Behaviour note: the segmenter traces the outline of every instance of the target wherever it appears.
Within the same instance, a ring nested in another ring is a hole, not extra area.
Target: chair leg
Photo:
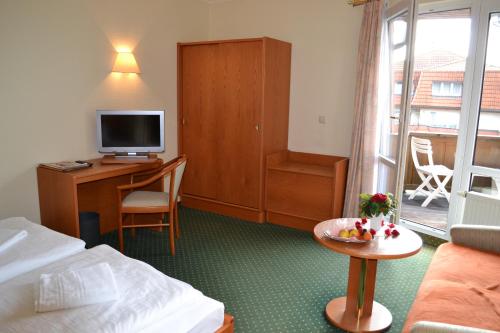
[[[165,214],[163,213],[161,213],[160,218],[160,224],[164,224],[165,222]],[[163,232],[163,226],[160,226],[159,228],[159,232]]]
[[[180,227],[179,222],[178,209],[178,205],[177,202],[174,208],[175,227],[176,238],[179,238],[180,236]]]
[[[132,213],[130,216],[131,216],[131,225],[135,225],[135,214]],[[136,235],[136,231],[135,228],[132,228],[131,231],[131,235],[134,239]]]
[[[171,255],[174,256],[175,254],[175,246],[174,227],[174,215],[172,210],[170,213],[169,211],[169,231],[170,249]]]
[[[119,249],[122,254],[124,251],[123,231],[122,222],[122,215],[123,214],[119,213],[119,218],[118,231],[119,245]]]
[[[429,183],[432,178],[432,175],[430,175],[425,178],[423,178],[423,181],[417,188],[409,197],[409,200],[411,200],[415,198],[416,194],[417,194],[420,192],[425,194],[424,190],[423,189],[424,187],[428,187]]]
[[[441,183],[441,181],[438,175],[433,174],[432,176],[437,185],[437,187],[427,198],[423,203],[421,206],[423,207],[427,207],[427,206],[432,200],[440,195],[444,195],[448,202],[450,201],[450,195],[446,189],[445,186],[451,178],[451,175],[445,177],[445,178]]]

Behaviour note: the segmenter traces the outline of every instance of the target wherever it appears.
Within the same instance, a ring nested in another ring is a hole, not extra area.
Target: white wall
[[[176,42],[207,39],[208,35],[208,5],[198,0],[1,0],[0,8],[0,218],[21,215],[39,222],[39,211],[35,166],[41,162],[82,159],[97,157],[95,138],[95,110],[99,108],[112,108],[166,109],[166,159],[177,153],[176,114]],[[142,72],[139,76],[110,74],[116,47],[125,45],[133,49]]]
[[[210,7],[210,39],[224,39],[266,36],[281,39],[292,43],[292,71],[289,140],[289,146],[291,150],[349,156],[353,115],[357,47],[363,7],[352,7],[342,0],[234,0],[230,1],[214,1]],[[326,116],[326,124],[320,124],[317,119],[321,115]]]
[[[209,4],[197,0],[0,0],[0,218],[20,215],[39,222],[38,194],[35,168],[37,163],[98,157],[95,140],[95,110],[100,108],[149,109],[166,109],[166,152],[163,157],[168,159],[177,153],[176,109],[176,43],[180,41],[265,36],[279,38],[293,43],[289,148],[293,150],[343,155],[350,154],[356,54],[362,7],[352,8],[343,0],[234,0]],[[132,48],[142,72],[139,76],[115,75],[110,73],[116,48],[124,45]],[[326,125],[318,124],[318,115],[326,116]]]

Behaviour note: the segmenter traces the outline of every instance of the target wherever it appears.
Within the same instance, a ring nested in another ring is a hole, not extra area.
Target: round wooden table
[[[388,328],[392,322],[392,315],[388,309],[374,300],[377,264],[378,260],[398,259],[411,256],[419,252],[422,246],[422,240],[417,234],[410,230],[401,226],[395,226],[400,233],[398,237],[385,237],[383,227],[372,241],[364,243],[350,243],[333,240],[325,236],[325,230],[331,230],[336,219],[322,222],[316,225],[314,229],[314,239],[324,246],[336,252],[350,256],[349,272],[347,290],[347,296],[334,299],[327,304],[325,312],[327,319],[336,326],[350,332],[379,332]],[[357,293],[364,285],[364,294]]]

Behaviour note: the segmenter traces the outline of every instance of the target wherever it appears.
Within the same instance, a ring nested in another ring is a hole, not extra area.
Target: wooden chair
[[[171,254],[175,256],[175,251],[174,228],[176,237],[179,237],[177,197],[187,160],[186,156],[182,155],[155,170],[134,175],[130,184],[117,186],[119,218],[118,224],[119,242],[120,251],[123,252],[123,229],[131,229],[143,227],[159,227],[168,226],[169,230],[170,250]],[[134,214],[150,214],[153,213],[161,213],[161,220],[159,224],[134,224]],[[163,178],[161,191],[146,191],[141,189],[153,183]],[[123,214],[131,214],[131,224],[123,225]],[[150,174],[154,175],[144,180],[134,183],[135,176],[145,176]],[[164,219],[165,213],[169,213],[169,222],[165,224]],[[126,191],[130,193],[123,193]]]
[[[453,175],[453,170],[443,165],[435,165],[433,161],[433,153],[431,140],[413,137],[411,139],[411,151],[413,162],[418,174],[422,181],[422,182],[413,193],[409,196],[409,200],[413,200],[419,192],[425,194],[427,197],[421,206],[426,207],[435,197],[444,196],[450,202],[450,195],[445,187]],[[423,154],[427,155],[428,163],[427,165],[421,165],[419,161],[417,153]],[[431,185],[431,179],[435,182],[437,187],[436,188]],[[439,179],[444,176],[443,180]]]

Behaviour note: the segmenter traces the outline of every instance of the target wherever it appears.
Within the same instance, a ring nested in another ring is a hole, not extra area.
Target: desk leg
[[[79,227],[77,192],[76,185],[73,178],[70,174],[51,170],[43,167],[37,167],[38,188],[39,202],[40,206],[41,224],[49,228],[70,236],[80,238]]]
[[[325,311],[327,319],[336,326],[350,332],[381,332],[388,328],[392,322],[392,316],[388,309],[374,300],[374,295],[376,278],[377,260],[373,260],[350,257],[350,263],[347,292],[347,296],[334,299],[328,303]],[[364,297],[359,298],[359,291],[364,282]]]

